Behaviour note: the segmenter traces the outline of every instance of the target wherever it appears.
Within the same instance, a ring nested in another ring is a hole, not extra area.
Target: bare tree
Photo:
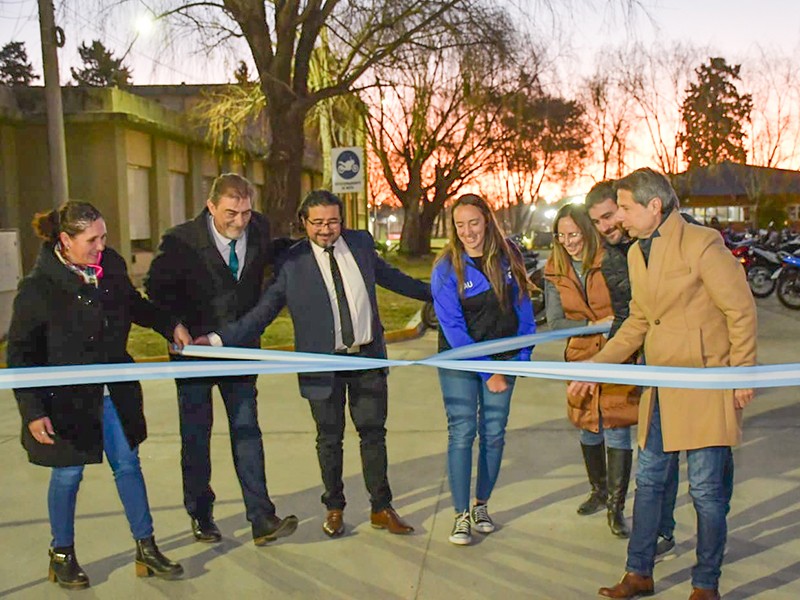
[[[748,137],[750,141],[749,156],[750,164],[767,167],[778,167],[791,168],[796,165],[800,148],[800,64],[788,57],[777,56],[762,49],[759,56],[743,65],[743,78],[752,95],[753,103]]]
[[[694,66],[703,59],[704,52],[693,46],[682,44],[665,47],[656,44],[648,48],[639,43],[617,52],[616,57],[622,86],[632,99],[639,119],[651,143],[654,160],[662,172],[672,174],[679,172],[683,166],[679,138],[681,127],[681,107],[684,93],[694,73]]]
[[[217,47],[232,40],[244,41],[251,52],[272,133],[266,158],[265,207],[278,228],[290,222],[300,196],[305,143],[305,124],[312,107],[330,98],[349,94],[360,89],[359,80],[374,68],[395,63],[405,47],[434,47],[443,33],[449,31],[464,31],[482,27],[493,11],[488,0],[228,0],[194,1],[160,0],[155,9],[159,16],[176,19],[189,30],[200,35],[209,47]],[[327,61],[328,77],[316,88],[311,80],[312,61],[324,31],[328,32],[327,45],[334,60]]]
[[[633,100],[629,91],[622,83],[617,72],[617,66],[604,58],[597,66],[595,73],[584,81],[581,97],[586,110],[587,122],[590,126],[593,149],[598,162],[602,165],[601,181],[612,177],[620,178],[627,167],[626,156],[628,149],[628,137],[631,131],[634,117],[633,110]]]
[[[490,22],[496,28],[473,30],[487,40],[444,44],[440,50],[417,49],[405,52],[403,69],[389,69],[379,73],[375,91],[367,102],[371,109],[367,124],[371,148],[380,163],[383,178],[405,211],[400,247],[401,252],[413,255],[429,253],[432,226],[447,200],[454,195],[479,172],[487,168],[496,145],[493,124],[498,115],[497,106],[491,102],[491,90],[499,85],[498,77],[511,28],[499,11]]]

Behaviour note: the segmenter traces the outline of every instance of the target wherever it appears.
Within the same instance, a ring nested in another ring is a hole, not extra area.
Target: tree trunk
[[[305,112],[295,104],[287,110],[274,108],[269,109],[269,115],[272,138],[266,162],[266,175],[264,187],[263,209],[270,221],[273,236],[287,236],[291,234],[296,223],[296,211],[300,201],[305,143],[305,133],[304,128]]]

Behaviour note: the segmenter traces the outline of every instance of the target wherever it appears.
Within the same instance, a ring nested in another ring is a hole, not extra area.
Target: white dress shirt
[[[364,279],[352,253],[341,235],[333,245],[333,253],[341,273],[354,331],[354,346],[366,345],[373,340],[372,323],[372,310]],[[330,259],[324,248],[312,242],[310,243],[328,292],[335,329],[335,350],[340,351],[347,349],[342,340],[341,323],[335,287],[330,266]]]
[[[208,226],[215,244],[223,259],[226,265],[230,266],[230,243],[232,240],[222,235],[216,228],[213,222],[213,218],[209,213],[208,220]],[[238,280],[241,275],[245,261],[247,241],[247,231],[245,229],[242,235],[236,241],[235,249],[238,260],[238,269],[236,279]]]

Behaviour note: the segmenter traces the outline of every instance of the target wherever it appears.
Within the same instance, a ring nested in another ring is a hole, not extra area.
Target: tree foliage
[[[524,201],[537,202],[543,185],[546,181],[556,181],[566,186],[579,175],[589,155],[591,132],[584,105],[578,100],[570,99],[547,92],[535,82],[529,84],[529,76],[523,76],[516,89],[506,94],[501,99],[503,110],[500,125],[505,133],[500,137],[503,141],[498,150],[498,156],[502,158],[502,169],[513,192],[513,200],[510,204],[517,208],[511,210],[510,228],[516,231],[527,230],[527,219],[521,219],[521,215],[530,216],[530,211],[525,211]]]
[[[34,72],[27,53],[24,42],[17,42],[13,41],[8,43],[0,49],[0,84],[10,86],[30,86],[32,82],[39,78]]]
[[[75,84],[94,87],[128,87],[131,83],[131,69],[123,65],[124,58],[115,58],[112,52],[107,49],[99,40],[95,40],[89,45],[82,43],[78,50],[81,59],[84,65],[82,69],[70,68]]]
[[[728,160],[739,163],[746,162],[745,130],[753,105],[751,94],[740,93],[735,84],[740,80],[740,65],[729,65],[724,58],[713,57],[695,70],[697,80],[689,85],[682,106],[683,130],[680,135],[680,141],[689,167],[706,166]]]

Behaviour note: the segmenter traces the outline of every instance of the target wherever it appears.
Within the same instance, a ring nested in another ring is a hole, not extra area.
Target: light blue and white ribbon
[[[582,363],[499,361],[469,360],[578,335],[602,333],[609,329],[608,324],[580,328],[573,328],[479,343],[457,348],[417,361],[379,359],[356,356],[317,354],[254,349],[187,346],[182,353],[186,356],[227,360],[186,361],[20,368],[0,370],[0,389],[44,387],[85,384],[99,384],[126,381],[230,376],[254,374],[278,374],[344,371],[419,365],[476,372],[490,372],[522,377],[619,383],[643,386],[702,389],[768,388],[800,385],[800,363],[744,367],[692,368]]]

